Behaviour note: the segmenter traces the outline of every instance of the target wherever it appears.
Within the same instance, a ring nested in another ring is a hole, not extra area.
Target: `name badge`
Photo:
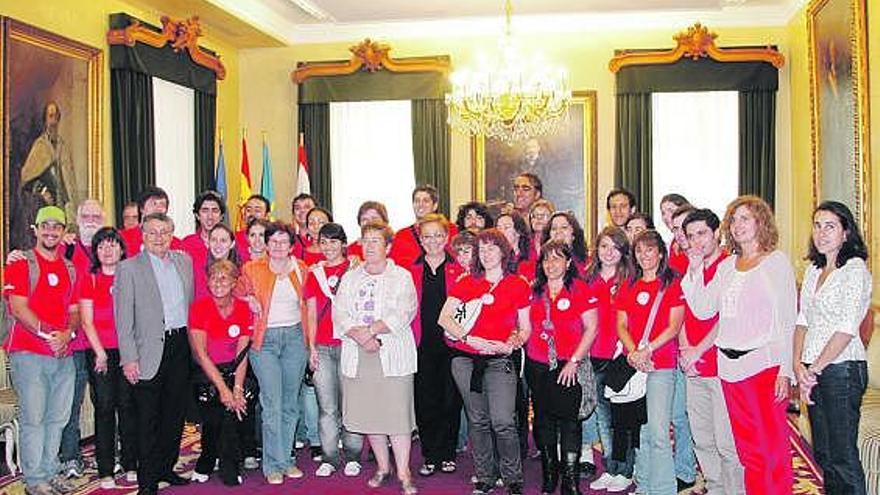
[[[48,273],[47,277],[48,283],[50,287],[56,287],[59,283],[59,277],[54,273]]]
[[[491,305],[494,303],[495,299],[493,294],[484,294],[481,298],[482,302],[486,305]]]
[[[643,306],[644,306],[648,303],[650,299],[650,294],[647,292],[643,291],[638,294],[636,299],[637,303]]]
[[[228,335],[233,338],[237,337],[240,335],[241,331],[239,326],[235,324],[229,326],[228,331]]]
[[[562,298],[557,301],[557,309],[561,311],[565,311],[570,308],[571,304],[570,300],[567,298]]]

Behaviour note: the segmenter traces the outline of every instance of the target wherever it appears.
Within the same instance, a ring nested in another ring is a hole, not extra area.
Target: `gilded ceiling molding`
[[[769,46],[762,48],[749,47],[735,48],[720,48],[715,43],[718,34],[709,31],[706,27],[697,23],[685,31],[676,34],[673,38],[678,44],[674,49],[653,51],[623,52],[613,57],[609,63],[609,68],[612,73],[616,73],[622,68],[628,66],[676,63],[683,58],[690,58],[694,60],[708,57],[719,62],[767,62],[780,69],[784,64],[784,56],[774,48]]]
[[[389,54],[391,46],[379,43],[367,38],[362,42],[348,48],[352,55],[351,59],[346,62],[317,62],[303,63],[290,74],[294,83],[299,84],[311,77],[345,75],[352,74],[362,69],[371,72],[375,72],[384,68],[391,72],[401,73],[422,72],[440,72],[445,74],[449,72],[450,63],[447,57],[424,57],[397,59],[391,58]]]
[[[157,32],[150,28],[141,24],[139,20],[133,19],[131,24],[125,28],[109,30],[106,37],[109,45],[125,45],[131,47],[137,42],[141,42],[155,48],[161,48],[170,43],[176,53],[185,48],[195,63],[215,72],[218,80],[223,80],[226,74],[226,70],[224,65],[217,56],[202,50],[198,45],[198,38],[202,36],[201,24],[197,15],[185,20],[178,20],[165,16],[161,17],[162,28],[161,32]]]

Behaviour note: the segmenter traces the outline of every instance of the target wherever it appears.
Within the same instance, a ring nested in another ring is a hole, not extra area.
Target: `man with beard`
[[[48,102],[43,111],[44,126],[43,133],[33,142],[21,170],[22,191],[27,192],[40,199],[43,205],[57,206],[66,212],[66,216],[72,216],[78,190],[71,152],[69,147],[58,132],[62,112],[57,102]]]
[[[532,204],[543,197],[543,184],[540,178],[536,174],[525,172],[514,177],[513,182],[513,202],[514,210],[524,218],[528,218]]]
[[[74,329],[78,324],[78,313],[74,298],[76,276],[74,266],[58,253],[58,247],[65,229],[66,219],[63,210],[53,205],[38,209],[34,229],[37,241],[34,249],[24,252],[25,258],[8,264],[6,270],[3,291],[9,302],[11,316],[15,321],[4,344],[11,364],[13,385],[18,397],[20,429],[20,446],[21,466],[28,495],[50,495],[69,492],[70,488],[62,477],[56,475],[59,465],[57,456],[63,429],[69,418],[74,393],[75,369],[68,347]]]
[[[226,212],[226,206],[221,196],[216,191],[204,191],[194,201],[192,210],[196,224],[196,232],[182,239],[182,250],[191,256],[193,266],[195,294],[193,299],[199,299],[209,295],[207,284],[207,267],[209,259],[209,236],[212,229],[223,220]]]
[[[235,247],[238,253],[240,260],[244,263],[250,259],[249,244],[247,234],[248,227],[253,219],[268,219],[271,211],[271,203],[267,198],[259,194],[253,194],[248,198],[243,207],[244,224],[242,229],[235,233]]]

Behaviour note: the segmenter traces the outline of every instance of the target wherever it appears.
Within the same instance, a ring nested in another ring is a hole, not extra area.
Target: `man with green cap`
[[[25,251],[25,258],[7,264],[4,276],[3,294],[8,298],[11,315],[14,321],[4,346],[11,362],[13,385],[18,396],[21,428],[20,441],[21,466],[28,495],[53,495],[71,490],[62,477],[58,476],[58,453],[63,429],[69,418],[73,398],[75,371],[68,344],[78,323],[77,307],[74,300],[75,272],[72,264],[59,254],[57,247],[64,234],[66,222],[64,211],[55,206],[47,206],[38,210],[34,227],[36,244],[33,250]]]

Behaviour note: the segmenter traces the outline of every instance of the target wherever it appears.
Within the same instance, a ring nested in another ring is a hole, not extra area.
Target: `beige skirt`
[[[385,377],[383,373],[379,353],[367,353],[358,346],[358,365],[356,378],[341,377],[343,410],[343,424],[348,431],[364,434],[410,434],[415,428],[415,421],[413,391],[413,375],[397,377]]]

